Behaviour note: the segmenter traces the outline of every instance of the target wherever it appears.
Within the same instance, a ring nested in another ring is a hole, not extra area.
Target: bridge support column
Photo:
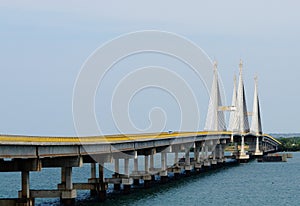
[[[151,154],[150,155],[150,168],[149,168],[151,175],[151,180],[154,181],[155,181],[155,173],[154,168],[155,170],[154,165],[154,153],[153,153]]]
[[[194,153],[194,162],[197,163],[198,163],[199,159],[199,148],[195,142]]]
[[[91,177],[88,181],[89,183],[93,182],[94,184],[96,181],[96,163],[91,163]],[[90,195],[92,196],[96,196],[97,194],[97,190],[93,189],[91,190],[90,191]]]
[[[181,171],[181,167],[179,165],[179,156],[178,158],[179,153],[179,149],[178,147],[174,147],[174,165],[173,163],[172,171],[174,174],[175,179],[178,179],[180,175]]]
[[[259,144],[259,138],[257,135],[256,140],[255,151],[254,155],[257,156],[262,156],[263,154],[260,150],[259,146],[260,142]]]
[[[196,168],[197,172],[200,172],[200,170],[202,167],[200,153],[201,145],[198,144],[200,143],[195,143],[194,158],[195,156],[195,170]]]
[[[117,158],[115,158],[114,162],[115,172],[113,176],[115,178],[119,178],[120,174],[118,173],[120,173],[119,168],[119,159]],[[119,191],[121,187],[120,188],[120,184],[114,184],[114,190]]]
[[[160,175],[162,184],[163,183],[167,182],[168,178],[167,165],[167,153],[165,152],[161,152],[161,168]]]
[[[212,150],[213,150],[212,153],[212,160],[211,164],[213,165],[217,165],[217,159],[216,158],[219,152],[218,151],[218,145],[215,144],[217,143],[213,143]]]
[[[60,189],[65,189],[66,187],[66,168],[65,167],[61,167],[61,184],[59,186]]]
[[[206,167],[210,167],[211,166],[211,162],[209,158],[209,153],[208,155],[209,151],[209,147],[205,142],[204,149],[204,166]]]
[[[241,149],[237,157],[237,159],[241,162],[247,162],[249,159],[249,154],[248,156],[245,152],[245,138],[242,134],[241,136]]]
[[[134,168],[133,173],[137,175],[138,173],[138,158],[136,154],[136,157],[134,159]],[[134,185],[138,186],[139,184],[139,179],[134,179]]]
[[[145,173],[149,173],[149,157],[150,156],[146,155],[144,157],[144,163],[145,163],[144,167]]]
[[[179,165],[179,160],[178,156],[178,152],[176,149],[175,153],[174,164],[177,168]]]
[[[72,167],[64,167],[66,168],[62,168],[62,182],[66,181],[65,182],[65,187],[62,192],[62,195],[61,200],[62,204],[66,206],[70,206],[75,204],[76,192],[77,191],[73,189],[72,176]]]
[[[29,175],[30,177],[29,171],[23,171],[21,172],[22,186],[22,198],[26,198],[26,199],[30,198],[30,190]]]
[[[20,206],[33,206],[34,204],[34,199],[30,197],[30,175],[29,171],[22,171],[21,174],[21,189],[22,189],[20,194],[19,195],[19,200],[17,201],[17,205]]]
[[[124,172],[125,176],[127,179],[126,183],[124,178],[124,180],[122,180],[122,182],[124,189],[124,193],[126,194],[130,193],[131,185],[132,182],[130,181],[129,176],[129,158],[125,158],[124,161]]]
[[[241,136],[241,149],[240,153],[241,155],[245,155],[245,145],[244,136]]]
[[[99,194],[98,194],[99,196],[99,200],[101,201],[105,201],[106,199],[106,185],[104,181],[104,163],[105,162],[99,164],[99,181],[98,186],[99,190],[98,188]]]
[[[263,148],[263,152],[266,152],[267,151],[266,142],[262,142]]]
[[[145,155],[144,158],[144,165],[145,175],[149,175],[149,155]],[[149,179],[144,179],[144,188],[150,188],[152,180],[152,178]],[[149,176],[147,177],[149,178]]]
[[[187,148],[185,154],[185,173],[188,177],[190,175],[192,168],[192,166],[190,160],[190,153],[189,148]]]
[[[219,149],[219,157],[218,161],[219,163],[223,163],[224,161],[224,148],[223,144],[220,144],[218,145]]]

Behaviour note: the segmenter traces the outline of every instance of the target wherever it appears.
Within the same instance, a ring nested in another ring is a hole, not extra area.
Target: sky
[[[248,111],[252,110],[254,82],[253,77],[257,74],[259,78],[259,92],[262,112],[263,130],[267,133],[288,133],[299,132],[300,112],[299,82],[300,36],[300,14],[298,10],[300,3],[292,0],[282,1],[277,0],[267,1],[239,1],[235,0],[221,1],[85,1],[11,1],[1,0],[0,8],[0,134],[52,135],[76,135],[73,121],[72,106],[73,89],[77,78],[86,59],[99,47],[109,41],[127,33],[145,30],[154,30],[171,32],[189,39],[205,51],[210,58],[218,61],[218,67],[224,88],[226,100],[225,104],[229,105],[231,101],[234,74],[238,74],[238,65],[241,58],[244,63],[244,78],[247,97]],[[200,101],[199,106],[201,116],[200,131],[204,126],[209,97],[193,74],[181,69],[187,66],[163,55],[147,54],[127,59],[115,66],[102,86],[102,94],[100,88],[95,97],[97,120],[106,133],[117,133],[110,111],[109,98],[119,80],[128,72],[139,67],[155,65],[171,67],[187,81],[194,90],[199,89],[196,98]],[[132,100],[129,110],[132,120],[140,129],[149,127],[149,110],[158,107],[164,108],[164,115],[168,116],[166,122],[162,121],[165,130],[176,130],[180,122],[180,107],[171,95],[164,91],[149,88]],[[157,118],[161,118],[160,113]]]

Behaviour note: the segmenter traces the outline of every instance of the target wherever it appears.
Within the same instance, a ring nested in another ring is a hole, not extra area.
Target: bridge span
[[[241,135],[234,134],[231,132],[183,132],[175,133],[169,133],[134,135],[117,135],[86,137],[40,137],[18,136],[0,136],[0,172],[21,172],[22,176],[21,180],[22,188],[17,199],[1,200],[3,205],[34,205],[34,198],[61,198],[64,205],[73,205],[76,197],[76,190],[90,190],[92,195],[97,195],[101,200],[105,199],[108,184],[113,184],[116,191],[122,188],[125,193],[130,191],[131,185],[140,184],[140,180],[144,183],[145,187],[149,187],[157,175],[161,181],[166,181],[171,173],[177,176],[184,172],[187,176],[193,171],[200,172],[209,168],[219,166],[224,164],[226,160],[224,156],[224,151],[227,144],[234,144],[236,150],[233,154],[235,159],[239,161],[247,161],[251,156],[262,155],[255,153],[256,147],[256,136],[252,134],[242,134],[245,138],[245,142],[249,145],[246,159],[240,157],[240,141]],[[37,172],[50,167],[54,167],[61,168],[61,181],[56,190],[31,190],[29,182],[30,172]],[[72,168],[77,167],[82,167],[85,164],[91,164],[91,173],[86,183],[72,183]],[[279,144],[279,142],[270,136],[265,134],[258,136],[260,142],[259,149],[264,153],[276,151]],[[114,163],[114,175],[110,178],[104,178],[104,170],[103,168],[106,163]],[[168,154],[173,154],[173,164],[167,166]],[[160,167],[156,169],[155,156],[160,155]],[[144,169],[139,171],[139,157],[143,158]],[[120,161],[123,161],[123,174],[120,173]],[[184,154],[184,158],[180,161],[179,154]],[[97,177],[96,173],[97,164],[99,176]]]
[[[248,113],[245,97],[242,73],[242,63],[240,63],[239,85],[234,84],[232,104],[228,106],[222,105],[218,79],[217,65],[215,64],[214,76],[210,98],[205,131],[195,132],[169,132],[146,134],[137,134],[82,137],[61,137],[0,135],[0,172],[21,172],[21,188],[16,199],[0,199],[0,205],[6,205],[29,206],[34,205],[35,198],[60,198],[64,205],[73,205],[77,194],[77,190],[90,190],[92,196],[96,196],[101,200],[105,200],[108,184],[114,185],[114,190],[121,190],[125,193],[129,192],[132,185],[143,183],[145,187],[149,187],[156,178],[165,183],[171,173],[176,177],[183,173],[188,176],[191,172],[201,172],[224,165],[226,161],[225,154],[225,149],[227,145],[235,146],[231,156],[238,162],[246,162],[253,157],[261,156],[270,152],[276,152],[280,143],[269,135],[263,134],[262,129],[256,77],[255,82],[255,87],[253,111]],[[31,190],[30,185],[30,172],[40,172],[43,168],[52,168],[50,167],[61,168],[61,180],[56,190]],[[72,178],[72,168],[82,166],[89,163],[92,170],[84,183],[73,183]],[[114,164],[114,173],[112,177],[104,178],[104,167],[107,163]],[[230,112],[229,128],[226,127],[224,114],[225,110]],[[252,117],[251,128],[249,124],[248,116]]]

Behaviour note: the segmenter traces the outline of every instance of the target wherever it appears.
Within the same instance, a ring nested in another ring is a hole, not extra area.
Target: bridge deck
[[[118,142],[139,141],[154,140],[163,139],[167,139],[185,137],[200,136],[204,136],[227,135],[231,135],[231,132],[177,132],[167,133],[166,132],[162,133],[137,134],[110,135],[100,136],[75,137],[62,137],[40,136],[31,136],[9,135],[0,135],[0,144],[24,144],[24,143],[41,144],[45,145],[53,143],[67,144],[70,143],[74,144],[103,143],[114,143]]]
[[[217,132],[213,132],[201,131],[199,132],[175,132],[169,133],[165,132],[161,133],[137,134],[108,135],[102,136],[73,137],[65,137],[43,136],[34,136],[12,135],[0,135],[0,145],[3,144],[7,145],[8,144],[28,144],[40,145],[38,144],[45,145],[51,145],[54,143],[58,143],[62,145],[64,144],[70,144],[74,145],[100,143],[110,143],[134,141],[142,141],[163,139],[167,139],[184,137],[201,136],[209,136],[224,135],[229,136],[233,133],[228,131]],[[282,144],[277,140],[268,134],[264,134],[260,136],[266,137],[279,144]],[[241,134],[244,135],[250,135],[248,134]]]

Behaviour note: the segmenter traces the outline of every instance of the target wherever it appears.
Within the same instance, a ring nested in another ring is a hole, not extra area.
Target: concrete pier
[[[160,178],[162,183],[166,183],[168,180],[167,162],[167,154],[164,150],[161,154],[161,171],[159,173]]]
[[[119,170],[120,166],[120,163],[118,158],[117,158],[113,161],[115,161],[114,163],[115,173],[113,174],[113,178],[117,178],[116,179],[120,178],[120,168]],[[115,191],[119,191],[121,190],[121,186],[120,182],[116,182],[118,183],[114,183],[114,189]]]
[[[97,179],[96,174],[96,163],[90,163],[91,167],[91,178],[87,181],[90,183],[96,183],[96,177]],[[94,188],[90,190],[90,195],[94,197],[97,196],[97,195],[96,184]]]
[[[107,186],[105,182],[104,181],[104,163],[100,163],[99,166],[99,182],[98,186],[99,190],[98,188],[99,194],[99,200],[101,201],[105,201],[106,199],[106,192]]]

